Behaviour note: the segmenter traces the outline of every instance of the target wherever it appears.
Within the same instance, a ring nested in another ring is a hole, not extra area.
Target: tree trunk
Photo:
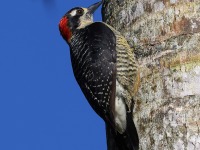
[[[104,22],[108,23],[125,36],[131,46],[135,48],[135,54],[139,64],[140,81],[138,85],[138,90],[135,97],[135,104],[133,117],[138,131],[140,142],[140,150],[200,150],[200,1],[198,0],[105,0],[102,11]]]

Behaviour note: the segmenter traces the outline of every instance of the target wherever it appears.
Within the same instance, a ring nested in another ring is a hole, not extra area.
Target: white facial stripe
[[[70,14],[72,15],[70,16],[75,16],[76,14],[76,10],[73,10]]]
[[[92,15],[91,18],[88,18],[86,15],[86,13],[89,11],[85,8],[82,8],[84,11],[83,17],[82,15],[79,19],[80,21],[81,22],[79,27],[77,29],[85,28],[87,26],[93,23],[93,19]]]
[[[85,14],[89,11],[85,8],[81,8],[84,10],[84,14]]]

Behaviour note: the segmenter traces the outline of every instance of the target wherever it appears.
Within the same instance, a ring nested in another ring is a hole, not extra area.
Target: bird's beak
[[[94,10],[98,10],[97,9],[102,3],[102,1],[98,2],[92,5],[87,8],[88,10],[88,14],[92,14],[91,15],[96,11]]]

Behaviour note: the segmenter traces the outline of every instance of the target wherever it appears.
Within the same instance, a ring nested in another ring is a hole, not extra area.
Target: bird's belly
[[[115,122],[117,129],[118,132],[123,133],[126,129],[126,106],[124,101],[123,98],[124,89],[123,88],[117,80],[116,82],[116,91],[115,106]]]

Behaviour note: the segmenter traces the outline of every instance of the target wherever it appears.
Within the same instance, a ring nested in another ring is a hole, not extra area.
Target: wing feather
[[[103,23],[97,22],[90,25],[83,29],[78,30],[78,32],[73,35],[70,46],[71,50],[71,59],[75,77],[82,91],[90,104],[95,111],[99,115],[106,121],[113,122],[113,115],[116,87],[116,38],[114,34],[111,29]]]

